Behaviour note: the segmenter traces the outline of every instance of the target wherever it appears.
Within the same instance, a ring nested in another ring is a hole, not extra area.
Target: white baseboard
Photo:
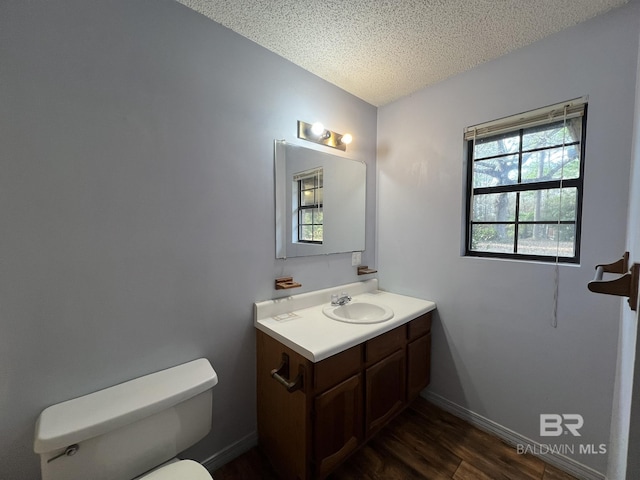
[[[541,444],[522,435],[455,403],[439,395],[429,391],[425,391],[421,395],[430,402],[455,416],[464,420],[482,430],[497,436],[510,445],[529,445],[540,448]],[[583,464],[561,454],[552,452],[537,455],[546,462],[582,480],[607,480],[605,475]]]
[[[203,462],[202,463],[208,471],[213,472],[229,462],[233,460],[249,450],[258,444],[258,434],[254,431],[220,451],[214,454]]]

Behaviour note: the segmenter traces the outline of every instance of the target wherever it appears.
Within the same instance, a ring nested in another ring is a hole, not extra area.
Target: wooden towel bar
[[[617,261],[610,264],[600,264],[596,266],[596,273],[593,281],[588,283],[588,289],[595,293],[629,297],[628,302],[632,310],[635,311],[637,307],[640,270],[640,264],[636,263],[629,269],[628,261],[629,257],[629,253],[625,252],[622,258]],[[620,274],[621,276],[612,280],[602,280],[603,273],[609,273]]]

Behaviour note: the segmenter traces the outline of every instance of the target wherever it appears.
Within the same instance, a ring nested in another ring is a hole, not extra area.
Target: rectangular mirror
[[[361,251],[365,249],[366,163],[290,144],[283,140],[275,140],[275,149],[276,258],[281,258]]]

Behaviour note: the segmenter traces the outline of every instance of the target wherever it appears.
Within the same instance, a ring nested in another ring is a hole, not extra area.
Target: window
[[[311,171],[302,172],[294,175],[295,189],[297,193],[297,228],[294,230],[298,233],[296,241],[303,243],[310,243],[323,244],[323,168],[318,168]]]
[[[466,255],[548,261],[579,262],[586,112],[586,103],[584,98],[485,124],[467,128],[465,134],[468,150],[468,163]]]

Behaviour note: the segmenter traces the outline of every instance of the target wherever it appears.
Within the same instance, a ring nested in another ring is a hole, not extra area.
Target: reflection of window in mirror
[[[297,227],[295,231],[298,237],[293,240],[302,243],[306,243],[323,244],[323,168],[316,168],[314,169],[297,173],[293,176],[297,202],[295,208],[297,211]]]

